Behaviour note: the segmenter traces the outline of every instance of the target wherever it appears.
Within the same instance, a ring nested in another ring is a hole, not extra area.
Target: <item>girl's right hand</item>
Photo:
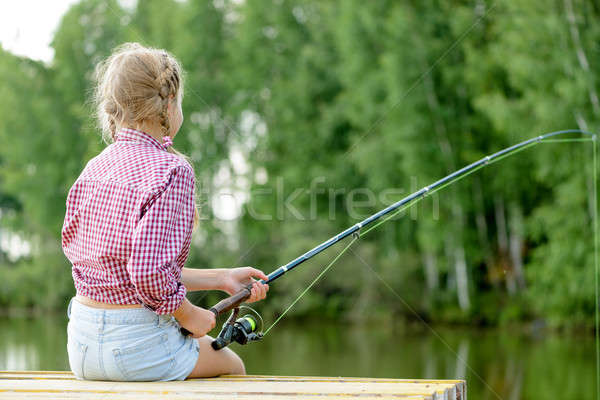
[[[186,298],[180,307],[173,315],[177,320],[179,322],[180,326],[186,329],[190,332],[192,337],[197,338],[204,336],[216,326],[216,319],[215,314],[211,311],[195,306],[189,302]]]
[[[185,318],[185,321],[180,321],[180,325],[186,329],[190,332],[193,338],[198,338],[204,336],[213,329],[216,325],[216,318],[215,314],[211,311],[198,307],[194,306],[194,310],[190,313],[189,317]]]

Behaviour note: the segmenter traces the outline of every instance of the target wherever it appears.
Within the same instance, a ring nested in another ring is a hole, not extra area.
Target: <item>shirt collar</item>
[[[129,141],[146,143],[151,145],[159,149],[167,151],[166,149],[158,140],[147,133],[142,131],[130,128],[121,128],[117,135],[116,141]]]

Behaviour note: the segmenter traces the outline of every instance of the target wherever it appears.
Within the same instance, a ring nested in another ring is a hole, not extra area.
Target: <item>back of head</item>
[[[114,142],[119,129],[123,127],[133,127],[148,124],[157,124],[161,126],[163,136],[170,134],[170,129],[167,108],[170,97],[180,101],[183,94],[183,71],[178,61],[165,50],[146,47],[136,43],[124,43],[116,48],[111,55],[96,66],[95,77],[97,83],[94,100],[96,104],[98,121],[102,130],[102,137],[107,144]],[[167,151],[180,157],[192,166],[191,159],[169,146]],[[197,208],[194,217],[194,227],[198,226],[199,216]]]
[[[102,131],[103,140],[107,143],[114,142],[116,134],[121,127],[131,127],[147,123],[159,123],[163,130],[163,135],[167,135],[170,129],[167,114],[167,106],[170,95],[177,99],[183,90],[182,69],[177,60],[165,50],[145,47],[137,43],[126,43],[117,47],[109,57],[96,65],[95,76],[97,83],[95,94],[95,100],[97,108],[97,115]]]

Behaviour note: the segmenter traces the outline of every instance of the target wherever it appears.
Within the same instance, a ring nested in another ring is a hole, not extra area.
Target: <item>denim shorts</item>
[[[158,315],[146,308],[111,309],[100,309],[86,306],[72,298],[69,304],[67,314],[69,318],[67,329],[68,341],[67,348],[70,367],[76,378],[90,380],[127,381],[155,381],[184,380],[192,371],[198,359],[199,347],[197,340],[191,337],[182,335],[179,330],[180,326],[172,315]]]

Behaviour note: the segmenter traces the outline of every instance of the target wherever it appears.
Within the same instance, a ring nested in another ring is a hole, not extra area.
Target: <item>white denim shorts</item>
[[[78,379],[118,381],[155,381],[184,380],[192,371],[198,359],[199,351],[198,342],[194,338],[182,335],[179,330],[180,326],[172,315],[158,315],[146,308],[113,309],[99,309],[86,306],[72,298],[69,304],[67,314],[69,318],[67,329],[68,339],[67,350],[71,370]]]

